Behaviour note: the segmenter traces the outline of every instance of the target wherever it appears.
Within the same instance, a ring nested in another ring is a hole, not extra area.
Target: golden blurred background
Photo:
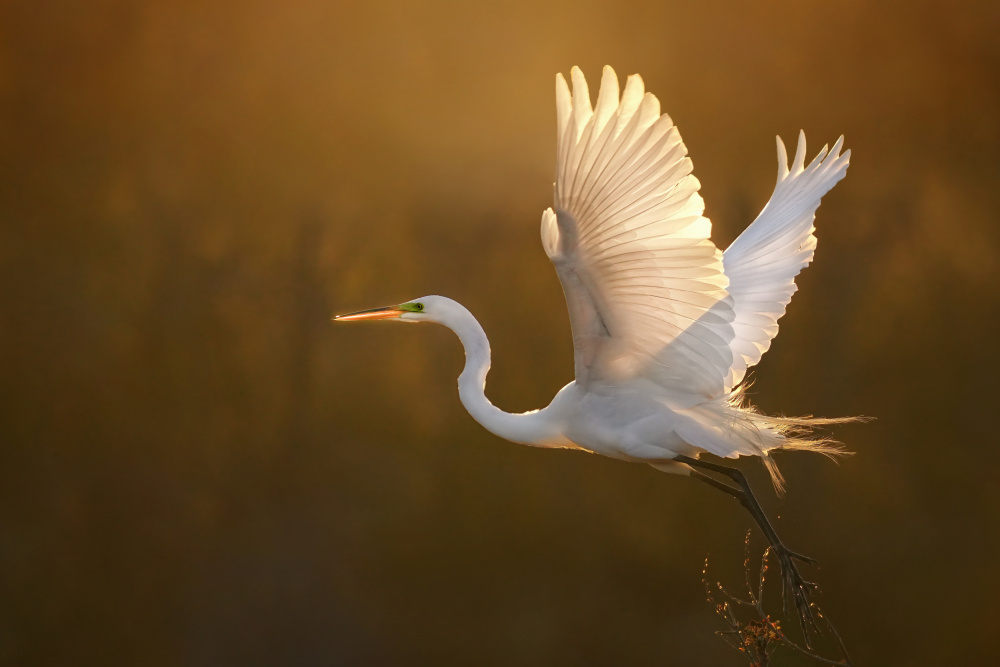
[[[815,151],[845,133],[853,166],[818,211],[818,258],[804,274],[777,341],[755,374],[752,400],[772,414],[873,415],[877,421],[836,431],[857,454],[836,466],[818,456],[780,455],[789,493],[777,500],[757,462],[744,464],[790,547],[820,558],[821,600],[859,665],[986,664],[1000,632],[1000,461],[993,390],[1000,301],[1000,5],[994,2],[552,2],[192,2],[175,0],[60,2],[0,2],[0,663],[25,665],[610,664],[740,665],[743,659],[712,633],[724,628],[703,596],[701,564],[739,588],[747,514],[727,497],[692,481],[584,454],[515,447],[487,434],[462,410],[454,384],[464,358],[454,336],[442,328],[330,324],[329,315],[439,293],[461,300],[482,322],[495,348],[489,396],[508,411],[541,407],[573,375],[569,326],[559,284],[538,240],[539,213],[550,203],[555,141],[553,74],[579,64],[595,86],[602,64],[642,76],[684,133],[721,248],[752,220],[774,187],[774,134],[792,141],[801,126]]]

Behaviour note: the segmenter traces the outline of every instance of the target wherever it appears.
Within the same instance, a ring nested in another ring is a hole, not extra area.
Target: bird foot
[[[817,563],[816,559],[792,551],[783,547],[787,553],[790,557],[803,562],[810,564],[815,564]]]
[[[818,585],[805,579],[798,570],[794,560],[798,560],[808,563],[816,563],[815,559],[801,555],[788,549],[779,543],[773,548],[781,569],[783,600],[785,611],[787,612],[789,596],[794,603],[803,635],[805,646],[811,649],[810,632],[819,633],[814,612],[814,605],[810,599],[811,594],[819,589]]]

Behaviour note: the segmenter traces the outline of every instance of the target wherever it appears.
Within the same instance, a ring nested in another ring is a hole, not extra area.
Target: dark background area
[[[703,597],[701,566],[739,588],[747,514],[730,499],[693,481],[581,453],[534,450],[502,442],[479,428],[460,406],[454,385],[464,357],[452,334],[437,326],[330,325],[329,315],[439,293],[461,300],[482,321],[495,349],[488,394],[507,411],[542,407],[572,376],[572,347],[560,286],[538,240],[539,213],[550,203],[555,141],[553,74],[579,64],[595,87],[602,64],[642,76],[684,133],[721,248],[752,220],[774,187],[774,134],[792,144],[800,126],[810,139],[810,154],[845,133],[853,166],[818,211],[818,254],[756,375],[751,398],[768,413],[876,416],[876,422],[835,432],[857,454],[837,466],[816,455],[780,454],[789,492],[776,499],[758,462],[743,462],[790,547],[820,558],[821,601],[860,665],[986,664],[1000,635],[1000,495],[996,397],[1000,245],[1000,24],[996,2],[507,2],[192,2],[0,2],[0,661],[4,664],[485,664],[743,664],[712,632],[723,627]]]

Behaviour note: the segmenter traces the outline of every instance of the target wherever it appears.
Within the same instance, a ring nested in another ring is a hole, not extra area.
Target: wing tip
[[[571,69],[571,78],[573,86],[574,105],[581,101],[586,100],[588,107],[590,102],[589,95],[589,88],[585,76],[580,68],[574,65]]]
[[[800,172],[804,170],[805,166],[805,160],[807,147],[806,142],[806,138],[804,130],[800,129],[798,136],[798,141],[792,167],[795,172]]]
[[[788,159],[786,147],[780,135],[776,135],[777,158],[778,164],[778,171],[777,180],[779,183],[789,175]]]
[[[541,237],[543,248],[549,258],[553,258],[558,255],[559,233],[557,222],[557,217],[552,207],[548,207],[542,212],[541,227]]]

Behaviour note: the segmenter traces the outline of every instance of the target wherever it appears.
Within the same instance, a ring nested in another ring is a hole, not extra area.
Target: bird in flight
[[[788,549],[774,531],[740,469],[698,458],[704,453],[723,458],[761,457],[780,493],[783,480],[770,454],[777,450],[805,450],[831,455],[840,451],[835,442],[809,435],[811,427],[848,420],[774,417],[758,413],[744,401],[745,375],[769,347],[795,288],[794,278],[812,260],[816,244],[813,221],[821,199],[846,173],[851,151],[841,152],[843,137],[806,164],[805,136],[801,131],[791,167],[781,138],[777,138],[778,174],[774,192],[760,214],[723,253],[710,241],[710,224],[686,148],[676,127],[637,74],[629,76],[622,92],[614,69],[605,66],[595,107],[584,76],[576,66],[571,71],[572,91],[561,73],[556,76],[557,150],[554,206],[542,212],[540,240],[561,281],[569,312],[575,353],[575,379],[559,391],[547,407],[517,415],[495,407],[484,394],[491,350],[483,327],[463,305],[443,296],[427,296],[397,305],[338,316],[335,321],[384,320],[439,323],[453,330],[465,348],[466,362],[458,381],[460,399],[471,415],[491,433],[514,442],[536,447],[580,449],[698,479],[735,497],[752,515],[773,549],[782,569],[783,591],[792,595],[804,633],[815,626],[809,598],[814,586],[800,575],[795,561],[813,561]]]

